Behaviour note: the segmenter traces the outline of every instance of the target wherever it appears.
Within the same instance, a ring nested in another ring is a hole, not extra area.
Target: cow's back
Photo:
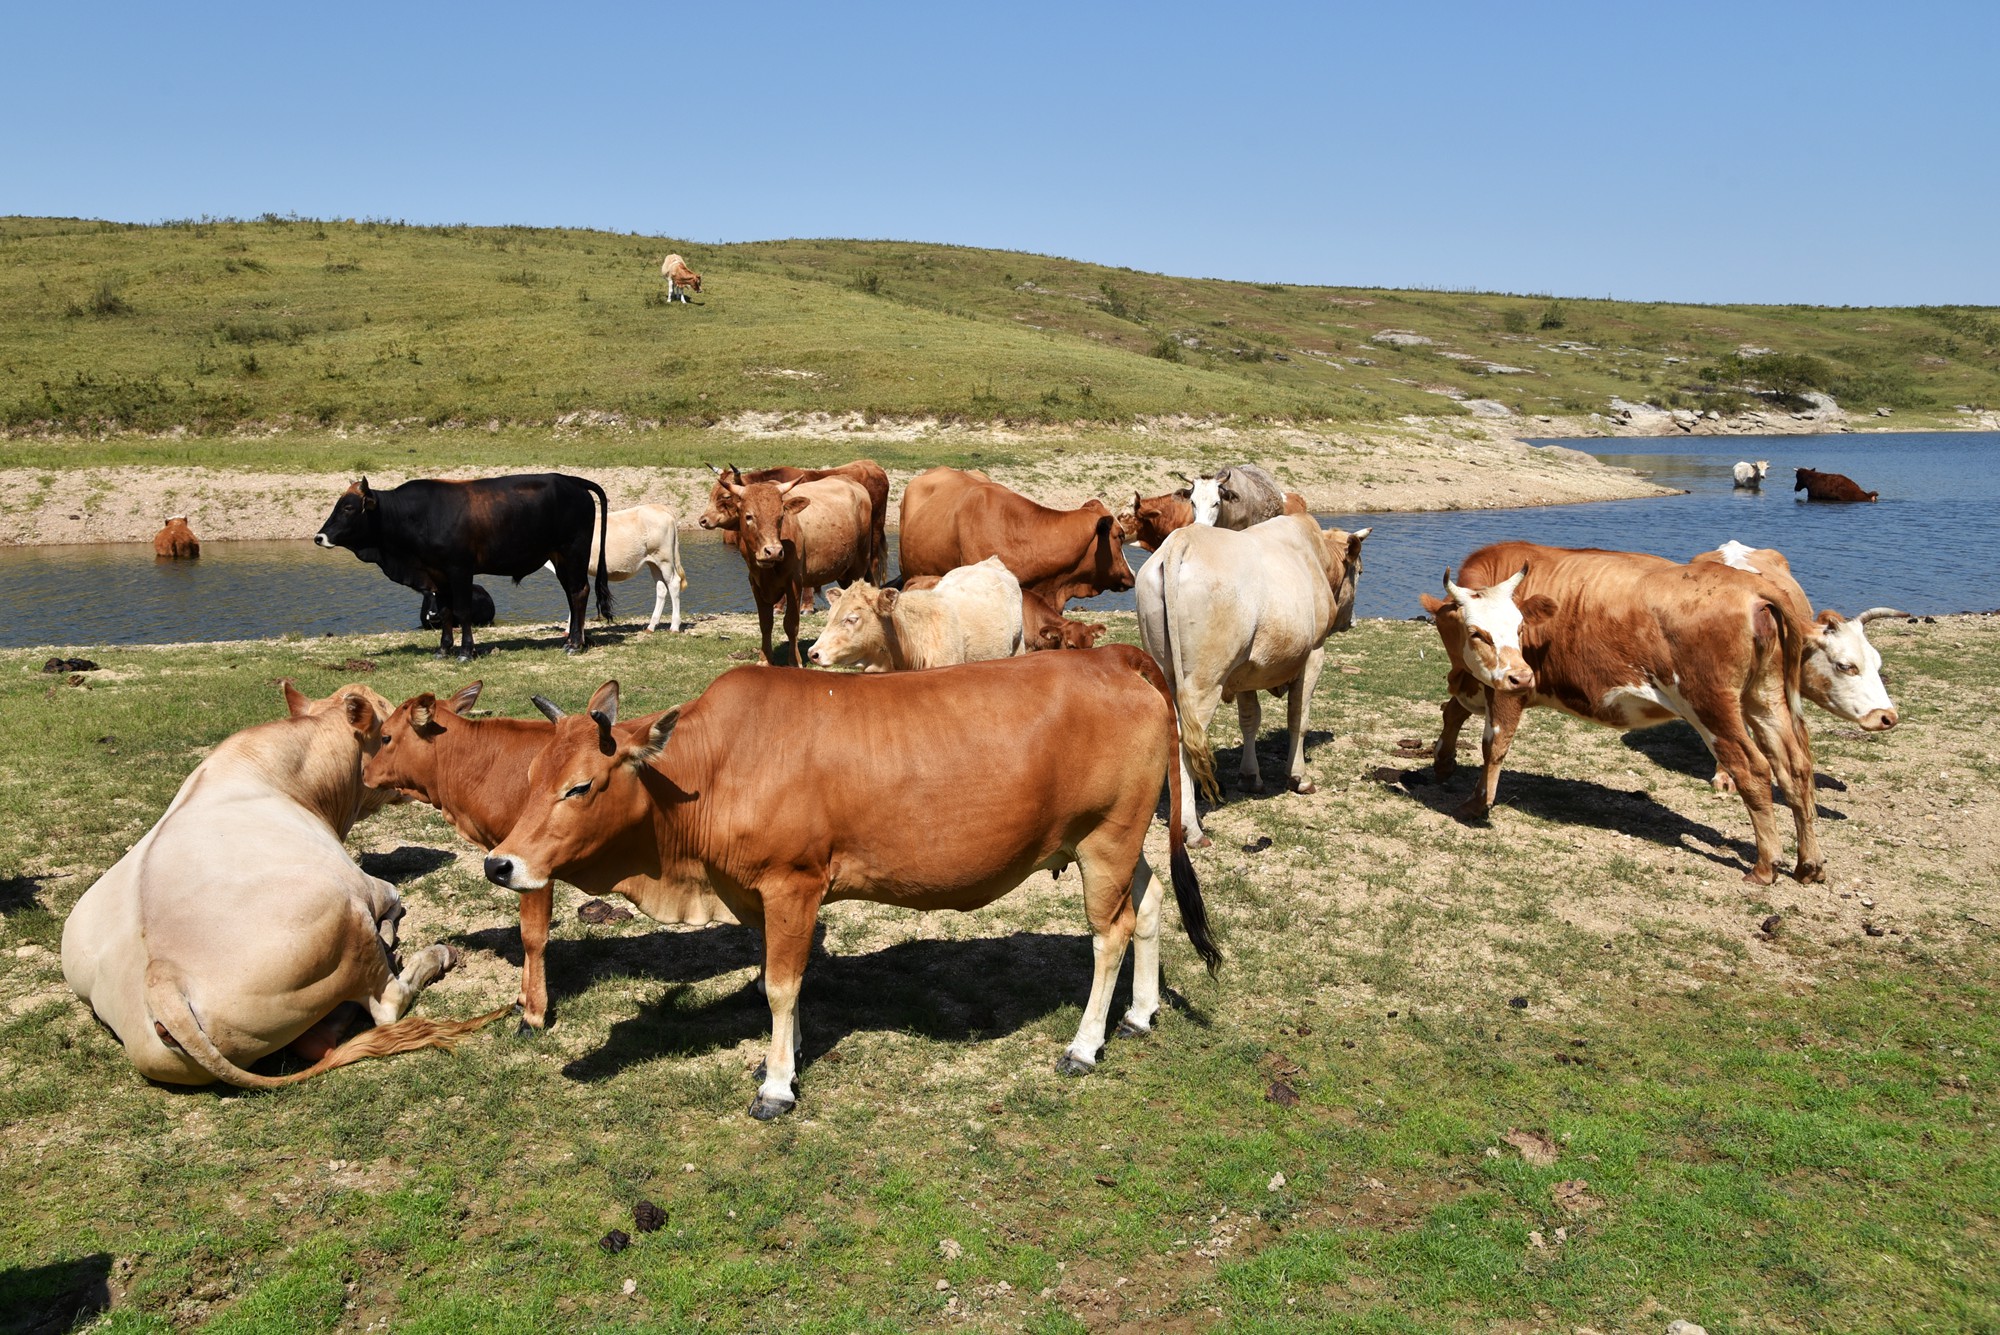
[[[581,479],[557,472],[460,481],[416,479],[379,494],[384,551],[407,557],[432,570],[442,572],[469,565],[473,573],[523,577],[562,554],[583,561],[597,532],[597,509],[593,494]]]
[[[797,526],[798,539],[796,545],[803,584],[815,585],[865,576],[872,549],[870,520],[871,502],[865,489],[850,477],[838,476],[797,484],[788,495],[809,498],[812,503],[786,521]]]
[[[926,899],[928,906],[970,908],[988,902],[1107,819],[1141,825],[1151,820],[1175,740],[1172,715],[1139,650],[1118,646],[1081,653],[1032,655],[915,673],[839,675],[780,668],[731,671],[683,711],[674,739],[654,766],[656,803],[665,814],[686,806],[676,793],[699,793],[704,860],[726,878],[752,885],[794,866],[828,866],[831,898]],[[768,732],[771,718],[789,719],[784,746],[742,744]]]
[[[906,485],[899,508],[899,562],[902,575],[942,575],[969,561],[960,559],[959,514],[968,497],[986,482],[983,474],[949,467],[937,467],[921,473]]]
[[[939,580],[935,590],[952,608],[961,638],[959,662],[972,662],[1011,656],[1021,651],[1024,630],[1022,592],[1018,581],[999,559],[993,558],[951,571]]]
[[[1284,517],[1239,531],[1196,524],[1174,531],[1141,573],[1141,614],[1147,645],[1178,680],[1218,683],[1230,692],[1279,686],[1295,678],[1304,660],[1332,631],[1336,608],[1317,523],[1309,517]]]

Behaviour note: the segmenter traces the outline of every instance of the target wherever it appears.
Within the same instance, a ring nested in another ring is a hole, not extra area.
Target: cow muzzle
[[[1868,732],[1877,732],[1891,730],[1898,724],[1898,715],[1894,709],[1879,709],[1870,712],[1857,721],[1859,727]]]
[[[1504,666],[1494,675],[1493,689],[1505,692],[1523,692],[1533,690],[1535,683],[1535,673],[1524,663]]]
[[[314,535],[313,542],[318,546],[325,549],[329,549],[333,548],[334,544],[323,531]]]
[[[513,857],[503,856],[488,856],[483,863],[484,873],[489,881],[501,887],[520,892],[539,890],[547,884],[546,878],[536,878],[530,875],[526,867]]]
[[[758,564],[764,566],[772,566],[779,563],[783,555],[782,545],[773,545],[760,548],[757,552],[755,558]]]

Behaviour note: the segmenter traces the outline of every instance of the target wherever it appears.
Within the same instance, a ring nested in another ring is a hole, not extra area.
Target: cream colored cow
[[[361,762],[377,748],[388,702],[364,686],[348,685],[324,700],[310,701],[285,682],[289,716],[227,737],[190,775],[156,825],[83,895],[64,926],[62,957],[66,981],[116,1035],[141,1074],[164,1083],[267,1088],[291,1083],[354,1061],[429,1046],[446,1047],[505,1011],[460,1023],[404,1015],[421,991],[458,962],[450,946],[433,944],[399,967],[395,952],[403,909],[394,886],[360,871],[341,844],[351,825],[394,797],[362,785]],[[359,1003],[376,1025],[293,1075],[269,1078],[243,1068],[303,1037],[347,1002]]]
[[[913,670],[1010,657],[1022,652],[1022,593],[1018,581],[998,556],[950,571],[928,588],[903,592],[856,581],[841,592],[829,611],[825,629],[808,657],[821,666],[860,664],[869,672]]]

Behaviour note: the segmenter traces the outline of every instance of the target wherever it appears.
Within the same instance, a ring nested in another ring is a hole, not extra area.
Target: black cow
[[[342,494],[313,540],[323,548],[345,547],[401,584],[436,594],[441,632],[440,657],[451,649],[454,625],[461,631],[459,658],[471,658],[477,613],[473,577],[481,573],[508,576],[517,582],[546,563],[553,568],[571,607],[565,650],[580,653],[585,643],[583,624],[589,599],[593,517],[600,555],[594,575],[599,615],[611,617],[610,579],[602,556],[609,505],[603,489],[587,479],[547,472],[468,481],[416,480],[378,492],[363,478]]]
[[[492,626],[496,618],[497,609],[489,592],[476,583],[472,587],[473,610],[470,624],[477,629]],[[420,606],[420,628],[425,629],[441,629],[443,624],[443,610],[435,590],[426,590]]]

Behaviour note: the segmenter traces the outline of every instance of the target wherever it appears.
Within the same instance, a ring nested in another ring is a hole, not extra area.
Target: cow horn
[[[546,698],[540,695],[532,695],[531,702],[550,722],[558,722],[566,717],[565,711]]]
[[[1857,615],[1854,619],[1859,622],[1865,624],[1875,619],[1882,618],[1906,618],[1910,615],[1903,611],[1889,607],[1875,607],[1866,610]]]
[[[1190,478],[1183,472],[1175,472],[1173,475],[1191,487],[1194,483],[1194,479]]]

